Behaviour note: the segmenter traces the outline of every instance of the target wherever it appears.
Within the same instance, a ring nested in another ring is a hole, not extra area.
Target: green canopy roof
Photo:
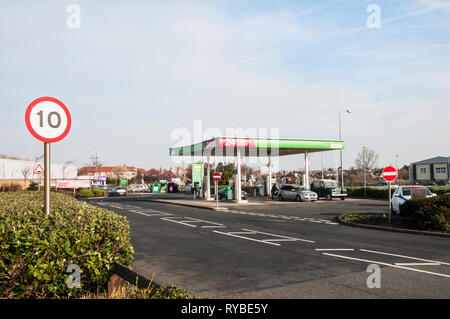
[[[188,146],[169,148],[169,156],[236,156],[239,148],[241,156],[281,156],[297,154],[336,150],[344,149],[344,142],[336,140],[312,140],[290,139],[247,138],[223,137],[218,137]]]

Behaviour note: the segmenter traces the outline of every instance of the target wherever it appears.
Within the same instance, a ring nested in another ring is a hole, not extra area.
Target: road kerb
[[[384,226],[370,225],[366,224],[362,224],[346,221],[342,218],[349,213],[345,213],[338,216],[338,220],[340,224],[346,225],[354,227],[364,228],[378,230],[395,232],[421,235],[434,236],[441,237],[450,238],[450,234],[443,233],[437,232],[425,231],[409,229],[401,228],[396,228]],[[351,213],[354,214],[356,213]]]

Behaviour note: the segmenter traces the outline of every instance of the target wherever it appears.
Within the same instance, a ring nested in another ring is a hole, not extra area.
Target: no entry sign
[[[388,166],[384,168],[381,175],[386,181],[390,182],[394,181],[397,177],[397,170],[392,166]]]
[[[60,101],[51,97],[40,97],[31,102],[26,111],[25,118],[26,125],[31,134],[40,141],[47,143],[53,143],[62,140],[69,132],[71,125],[71,116],[66,106]]]
[[[217,172],[213,174],[213,177],[214,181],[218,182],[219,181],[222,179],[222,174],[219,172]]]

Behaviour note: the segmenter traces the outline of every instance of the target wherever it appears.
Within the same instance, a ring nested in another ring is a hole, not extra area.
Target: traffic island
[[[345,213],[338,216],[338,220],[340,224],[356,227],[397,232],[408,233],[432,236],[445,237],[450,238],[450,230],[425,230],[418,228],[418,226],[415,218],[408,217],[392,216],[390,224],[389,222],[387,214],[352,213]]]

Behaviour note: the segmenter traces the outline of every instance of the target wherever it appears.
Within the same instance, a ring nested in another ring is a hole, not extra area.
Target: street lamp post
[[[341,192],[343,192],[344,186],[343,166],[343,160],[342,149],[340,149],[340,157],[341,175]],[[340,141],[342,141],[341,126],[341,113],[350,113],[352,112],[348,109],[347,109],[343,111],[339,111],[339,137]]]
[[[362,148],[363,152],[363,163],[364,179],[364,197],[366,197],[366,154],[365,156],[366,151],[366,147],[365,146]]]

